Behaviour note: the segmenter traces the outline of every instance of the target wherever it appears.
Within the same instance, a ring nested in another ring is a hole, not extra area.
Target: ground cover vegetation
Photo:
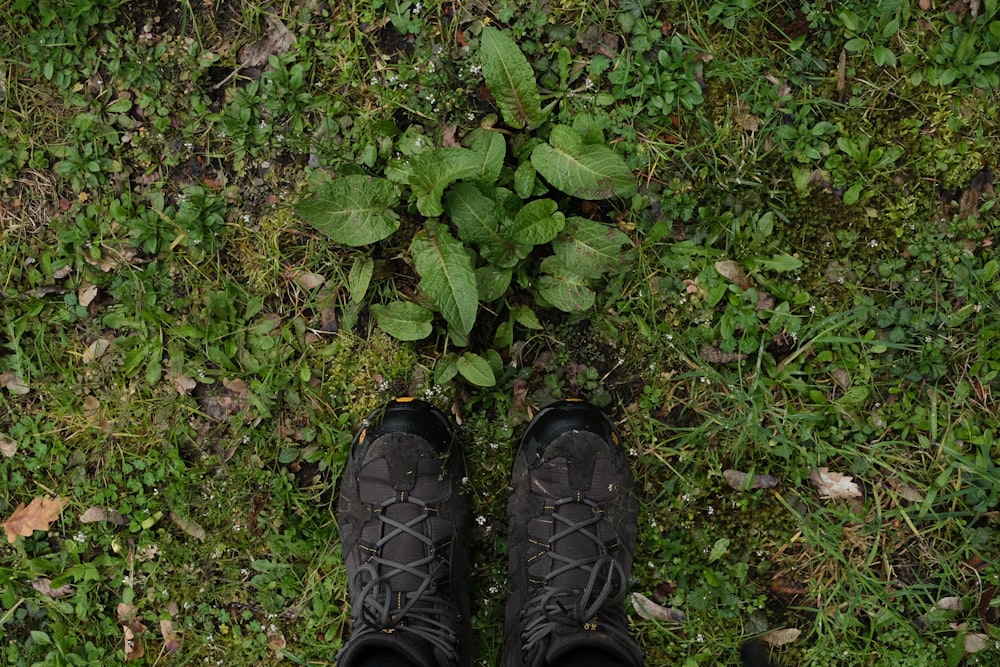
[[[561,396],[582,396],[607,409],[623,431],[642,506],[639,548],[627,606],[650,665],[737,665],[741,642],[756,637],[781,665],[1000,665],[997,446],[1000,313],[994,173],[1000,160],[1000,20],[996,1],[607,0],[428,2],[3,0],[0,4],[0,471],[0,664],[16,665],[330,664],[346,635],[348,597],[333,508],[335,481],[361,417],[391,396],[414,393],[454,415],[466,455],[473,514],[477,664],[495,663],[504,599],[504,531],[509,462],[520,431],[537,408]]]

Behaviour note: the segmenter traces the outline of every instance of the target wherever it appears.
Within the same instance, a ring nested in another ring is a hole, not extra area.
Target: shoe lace
[[[436,509],[418,498],[402,493],[382,503],[381,510],[374,514],[384,525],[383,534],[375,545],[376,549],[370,559],[357,570],[354,581],[355,588],[360,590],[360,603],[356,626],[351,638],[374,632],[390,632],[404,630],[424,640],[444,654],[449,663],[456,663],[458,638],[454,625],[459,615],[456,605],[437,593],[441,570],[447,567],[446,562],[438,557],[434,541],[429,534],[429,517]],[[424,557],[407,563],[399,562],[382,556],[384,544],[403,535],[418,539],[426,548]],[[414,503],[424,511],[404,523],[387,515],[387,507],[400,502]],[[405,593],[393,592],[390,578],[400,574],[409,574],[421,580],[416,589]]]
[[[608,553],[607,546],[595,530],[604,513],[597,504],[587,498],[573,497],[558,500],[553,504],[555,508],[551,515],[553,520],[566,526],[551,536],[547,554],[552,560],[562,564],[547,572],[541,591],[529,601],[525,610],[525,624],[522,631],[522,649],[527,656],[560,625],[588,627],[602,610],[615,609],[623,600],[626,592],[627,578],[620,561]],[[577,532],[587,537],[600,547],[596,555],[575,559],[559,553],[555,548],[557,541]],[[588,572],[588,580],[582,589],[550,585],[555,577],[578,568]],[[581,503],[592,507],[593,517],[581,521],[571,521],[559,513],[558,508],[568,503]],[[618,636],[627,642],[632,640],[621,623],[607,622],[601,624],[602,630]]]

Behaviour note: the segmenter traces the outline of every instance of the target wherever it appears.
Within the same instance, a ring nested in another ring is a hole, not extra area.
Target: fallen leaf
[[[710,345],[706,344],[701,347],[699,351],[701,358],[710,363],[717,364],[721,364],[730,363],[738,361],[742,361],[748,358],[746,354],[741,352],[733,352],[727,353],[717,346]]]
[[[32,581],[32,587],[40,593],[54,599],[60,598],[72,593],[74,590],[73,586],[66,584],[55,589],[51,588],[51,580],[47,578],[38,578]]]
[[[736,262],[732,260],[721,260],[714,263],[715,268],[719,274],[728,280],[736,284],[742,289],[749,289],[753,284],[743,268]]]
[[[163,637],[164,643],[163,651],[168,654],[176,653],[180,646],[180,636],[174,629],[172,621],[164,619],[159,621],[160,632]]]
[[[327,281],[322,275],[306,271],[296,270],[289,269],[284,273],[284,277],[293,281],[301,288],[307,290],[313,290],[323,285]]]
[[[818,491],[821,498],[838,499],[847,499],[860,498],[862,494],[857,484],[853,482],[853,478],[836,472],[830,472],[827,467],[821,467],[809,473],[809,480]]]
[[[988,647],[989,643],[989,636],[983,633],[968,633],[963,637],[965,652],[969,654],[976,653],[981,651]]]
[[[171,511],[170,517],[173,523],[186,533],[200,541],[204,541],[206,537],[206,531],[196,521],[181,516]]]
[[[6,388],[11,394],[18,395],[23,395],[29,393],[29,387],[21,377],[15,371],[6,371],[0,375],[0,385]]]
[[[15,456],[17,449],[17,443],[4,435],[0,435],[0,454],[9,458]]]
[[[113,248],[106,245],[101,245],[95,254],[94,247],[85,247],[81,253],[85,261],[89,264],[99,268],[102,272],[107,273],[121,265],[130,263],[136,256],[136,250],[123,245],[118,248]]]
[[[724,470],[723,476],[730,487],[737,490],[744,490],[746,480],[749,475],[743,472],[735,470]],[[771,475],[754,475],[749,488],[754,489],[774,488],[779,484],[778,479]]]
[[[31,536],[35,530],[47,531],[51,523],[58,518],[65,503],[64,498],[36,497],[26,506],[21,502],[9,518],[1,524],[6,532],[8,543],[13,544],[19,536]]]
[[[247,385],[245,381],[238,379],[226,379],[222,381],[223,389],[215,390],[215,394],[208,394],[209,385],[199,385],[200,392],[199,401],[202,409],[206,415],[217,421],[225,421],[228,417],[237,415],[248,409],[250,404]]]
[[[952,596],[942,598],[935,603],[935,608],[940,610],[949,611],[960,611],[964,609],[961,598]]]
[[[129,522],[125,517],[116,511],[97,506],[94,506],[87,509],[78,519],[83,523],[92,523],[105,521],[119,525],[125,525]]]
[[[245,67],[264,67],[271,55],[279,55],[287,52],[296,40],[295,35],[283,24],[277,19],[270,15],[266,17],[268,28],[260,39],[241,48],[238,54],[239,63]]]
[[[109,339],[103,338],[98,338],[90,344],[82,356],[83,363],[88,364],[92,363],[104,356],[110,346],[111,342]]]
[[[894,477],[890,477],[886,479],[887,485],[897,494],[904,499],[914,503],[921,503],[924,499],[923,495],[917,489],[898,478]]]
[[[282,632],[278,629],[276,625],[272,623],[267,626],[266,633],[268,639],[268,643],[273,649],[280,651],[286,647],[286,641]]]
[[[782,646],[795,641],[801,635],[801,630],[794,628],[788,628],[769,632],[759,637],[760,640],[765,642],[772,646]]]
[[[173,377],[173,384],[179,395],[187,395],[197,387],[197,381],[190,377],[182,374],[179,374]]]
[[[144,655],[144,648],[141,642],[137,641],[135,626],[143,627],[141,624],[136,623],[131,626],[122,626],[124,635],[124,649],[126,661],[133,661],[141,659]]]
[[[126,603],[118,603],[116,610],[117,614],[120,621],[131,624],[131,623],[135,622],[136,618],[137,609],[134,605]]]
[[[964,192],[960,198],[959,205],[959,216],[963,218],[975,217],[978,213],[979,206],[979,202],[983,194],[993,194],[994,190],[993,186],[994,176],[993,172],[987,169],[983,169],[972,178],[969,188]]]
[[[665,622],[680,622],[684,620],[685,616],[683,611],[661,606],[640,593],[634,592],[631,597],[632,602],[637,614],[641,617],[648,620],[655,620]]]
[[[78,290],[77,298],[80,305],[86,307],[92,303],[98,294],[98,288],[95,284],[84,283]]]

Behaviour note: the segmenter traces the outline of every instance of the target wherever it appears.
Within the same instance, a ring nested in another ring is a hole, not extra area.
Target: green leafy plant
[[[531,65],[514,42],[500,30],[487,26],[482,32],[479,52],[484,79],[508,127],[528,133],[508,135],[487,127],[468,133],[462,146],[432,148],[390,163],[385,178],[363,175],[342,176],[321,186],[294,207],[297,214],[336,243],[358,247],[380,242],[398,233],[411,205],[424,220],[422,228],[412,235],[406,256],[419,278],[419,298],[373,304],[372,311],[381,329],[402,340],[419,340],[432,334],[434,312],[444,319],[451,342],[465,347],[479,313],[479,304],[500,301],[514,283],[532,292],[538,302],[569,312],[585,310],[595,305],[594,281],[629,266],[631,239],[618,229],[587,218],[561,212],[573,199],[593,201],[628,196],[634,192],[634,179],[624,161],[582,117],[572,126],[548,123],[549,111],[543,109]],[[494,377],[484,359],[465,352],[454,367],[473,384],[493,384]],[[528,308],[515,321],[538,321]],[[351,294],[360,302],[368,284]],[[548,246],[552,252],[539,257]]]

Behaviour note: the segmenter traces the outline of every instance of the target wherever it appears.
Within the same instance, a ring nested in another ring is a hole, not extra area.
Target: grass
[[[65,499],[57,520],[0,550],[0,662],[13,665],[200,664],[331,664],[348,631],[347,584],[337,541],[333,488],[360,417],[392,395],[425,395],[459,420],[474,516],[477,664],[493,664],[500,648],[506,491],[512,450],[533,409],[561,396],[581,395],[605,407],[624,431],[643,509],[632,590],[685,613],[683,622],[648,621],[628,608],[649,664],[736,665],[742,641],[761,636],[785,665],[992,665],[998,662],[997,465],[1000,281],[994,249],[1000,227],[993,182],[1000,151],[997,74],[1000,22],[995,1],[922,10],[914,3],[741,1],[498,3],[477,10],[440,2],[165,3],[80,0],[53,4],[3,0],[0,33],[0,374],[0,519],[42,495]],[[466,348],[457,347],[440,321],[424,341],[403,344],[382,332],[370,307],[399,299],[425,303],[407,249],[423,222],[413,202],[400,203],[401,230],[384,241],[358,249],[335,245],[292,213],[292,205],[338,174],[392,175],[399,157],[460,139],[483,123],[503,129],[514,147],[528,135],[505,126],[478,70],[477,40],[485,24],[505,29],[529,60],[553,123],[584,122],[625,158],[640,187],[632,198],[560,202],[566,212],[618,227],[634,245],[626,269],[600,281],[592,309],[563,313],[532,290],[541,254],[531,256],[504,296],[481,306]],[[451,354],[465,349],[493,362],[494,387],[438,380]],[[845,499],[824,499],[810,481],[821,467],[854,479]],[[724,472],[774,476],[774,488],[731,487]],[[359,291],[351,267],[370,261],[372,282]],[[258,65],[243,48],[269,36]]]

